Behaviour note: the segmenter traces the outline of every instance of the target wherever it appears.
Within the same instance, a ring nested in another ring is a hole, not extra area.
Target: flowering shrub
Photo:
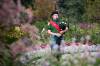
[[[10,44],[15,41],[19,39],[26,34],[25,32],[21,31],[20,27],[15,26],[17,27],[13,28],[8,32],[7,31],[5,38],[6,36],[5,41],[5,42]]]
[[[100,54],[98,51],[100,46],[100,45],[96,46],[92,45],[93,46],[82,45],[84,46],[63,46],[62,49],[63,49],[65,53],[61,54],[60,60],[58,61],[56,57],[51,53],[51,49],[50,49],[49,45],[37,45],[29,48],[33,48],[27,51],[27,52],[23,54],[19,57],[19,61],[23,64],[27,65],[30,60],[30,64],[32,65],[32,64],[36,66],[40,65],[38,66],[45,66],[43,65],[47,64],[46,66],[52,65],[50,66],[57,66],[55,65],[60,66],[64,66],[68,65],[69,66],[74,66],[72,65],[77,66],[85,66],[83,65],[87,66],[89,65],[94,66],[92,65],[96,64],[96,59],[100,57],[98,57]],[[34,58],[39,58],[37,59]],[[32,60],[33,59],[35,60]]]

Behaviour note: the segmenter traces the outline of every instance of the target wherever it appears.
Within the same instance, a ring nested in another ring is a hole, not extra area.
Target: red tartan
[[[55,23],[57,22],[55,22],[51,20],[50,19],[50,24],[55,28],[56,28],[59,33],[61,30],[61,29],[58,24]]]

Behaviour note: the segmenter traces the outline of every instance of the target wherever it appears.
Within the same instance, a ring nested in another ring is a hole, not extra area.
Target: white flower
[[[76,38],[74,36],[72,39],[72,42],[75,42],[76,40]]]
[[[90,40],[91,39],[90,35],[86,35],[85,39],[86,37],[86,40]]]
[[[26,64],[27,62],[26,58],[23,56],[21,56],[20,59],[19,59],[21,63]]]
[[[96,59],[92,57],[89,56],[87,59],[88,61],[88,63],[93,64],[96,62]]]
[[[45,31],[45,28],[43,28],[41,32],[41,33]]]
[[[76,59],[74,59],[73,62],[74,64],[78,64],[80,62]]]
[[[15,30],[19,32],[20,31],[20,27],[15,27]]]

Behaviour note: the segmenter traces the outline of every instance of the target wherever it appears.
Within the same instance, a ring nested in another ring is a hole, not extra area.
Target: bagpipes
[[[66,29],[66,27],[69,28],[69,23],[65,22],[61,22],[58,24],[55,22],[51,20],[50,23],[53,27],[55,27],[58,32],[59,32]]]
[[[69,28],[69,23],[65,22],[60,22],[58,25],[55,21],[54,23],[51,19],[50,23],[52,26],[56,28],[58,32],[59,32],[66,29],[66,27]],[[59,37],[55,36],[56,38],[56,42],[59,46],[61,44],[62,36]]]
[[[65,30],[67,26],[67,23],[65,22],[60,22],[59,27],[62,29],[60,30]]]

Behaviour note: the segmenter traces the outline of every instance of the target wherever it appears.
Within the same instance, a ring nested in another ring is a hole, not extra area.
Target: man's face
[[[52,17],[53,19],[57,19],[58,18],[58,14],[53,14]]]

